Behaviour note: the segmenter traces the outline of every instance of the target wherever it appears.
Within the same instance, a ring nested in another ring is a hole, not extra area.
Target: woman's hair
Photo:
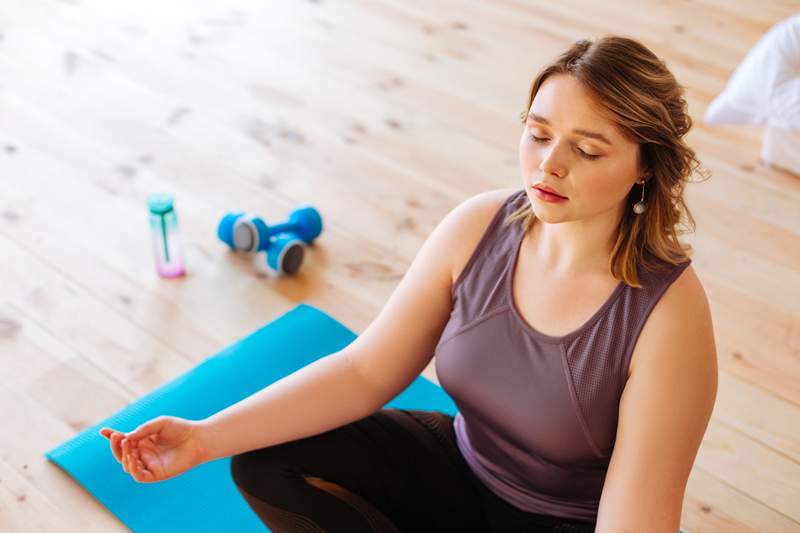
[[[633,287],[640,287],[637,265],[652,270],[661,266],[648,256],[673,264],[684,263],[693,247],[679,242],[678,235],[695,231],[695,222],[683,198],[683,190],[690,177],[700,166],[694,151],[682,139],[693,125],[683,96],[684,90],[663,62],[641,43],[625,37],[608,35],[595,40],[579,40],[538,73],[531,84],[527,104],[520,116],[523,124],[536,94],[547,77],[554,74],[569,74],[581,82],[610,120],[616,124],[625,138],[639,144],[638,159],[640,169],[651,174],[644,185],[647,208],[644,213],[635,214],[632,206],[642,198],[641,185],[633,187],[627,198],[609,263],[613,277]],[[536,223],[536,218],[528,201],[524,206],[507,217],[504,225],[520,220],[526,232]],[[689,225],[680,230],[683,214]],[[699,173],[708,179],[711,175],[704,169]]]

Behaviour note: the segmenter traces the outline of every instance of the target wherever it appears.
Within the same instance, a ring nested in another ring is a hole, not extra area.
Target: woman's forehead
[[[615,122],[608,117],[608,113],[592,96],[577,79],[569,75],[555,75],[547,78],[540,86],[528,111],[527,120],[546,125],[565,132],[576,130],[587,131],[600,134],[610,141],[612,145],[629,144],[634,144],[624,136]],[[600,144],[606,144],[599,140]]]

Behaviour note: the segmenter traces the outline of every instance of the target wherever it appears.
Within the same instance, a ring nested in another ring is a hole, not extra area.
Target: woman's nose
[[[550,175],[563,176],[565,171],[564,165],[561,160],[562,152],[559,145],[551,145],[543,152],[543,156],[538,169],[542,171],[543,175]]]

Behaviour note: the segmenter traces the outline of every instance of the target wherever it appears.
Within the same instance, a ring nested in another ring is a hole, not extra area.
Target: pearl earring
[[[640,201],[636,203],[633,207],[633,210],[637,215],[642,213],[646,210],[647,206],[643,200],[644,200],[644,186],[645,182],[643,181],[641,182],[642,188],[642,197]]]

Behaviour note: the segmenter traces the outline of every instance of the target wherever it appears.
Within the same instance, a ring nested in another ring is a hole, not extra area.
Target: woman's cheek
[[[523,140],[520,144],[520,160],[523,168],[529,169],[532,167],[538,167],[540,162],[537,155],[535,150],[533,149]]]
[[[592,180],[587,180],[581,191],[581,195],[589,198],[593,198],[599,204],[605,204],[611,202],[615,202],[619,193],[617,181],[614,177],[600,174],[595,174]]]

